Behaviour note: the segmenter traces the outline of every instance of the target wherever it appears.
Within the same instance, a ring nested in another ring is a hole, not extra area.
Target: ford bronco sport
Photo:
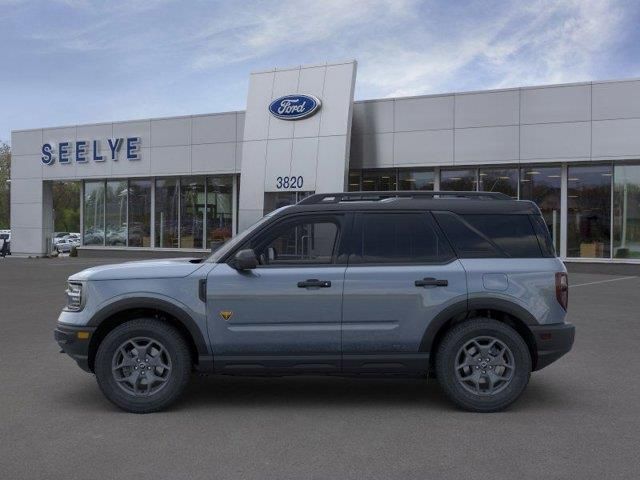
[[[223,245],[207,259],[183,259],[133,262],[90,268],[68,278],[67,300],[54,334],[58,343],[84,370],[95,373],[99,387],[110,402],[127,411],[141,413],[157,411],[173,403],[186,386],[192,371],[237,375],[283,375],[302,374],[435,376],[448,397],[463,409],[484,412],[502,410],[522,395],[532,371],[542,369],[570,350],[574,337],[574,326],[565,322],[569,286],[565,266],[555,255],[548,229],[535,203],[513,200],[504,195],[479,192],[366,192],[311,195],[295,205],[276,210]]]

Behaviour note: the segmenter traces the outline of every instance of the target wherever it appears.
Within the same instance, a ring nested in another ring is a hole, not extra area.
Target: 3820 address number
[[[276,179],[276,189],[297,189],[302,188],[304,184],[304,180],[303,176],[277,176]]]

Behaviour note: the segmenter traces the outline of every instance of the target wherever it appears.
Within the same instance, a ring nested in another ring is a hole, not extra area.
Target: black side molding
[[[207,280],[205,279],[200,279],[199,282],[198,288],[198,292],[199,298],[201,301],[206,303],[207,287]]]

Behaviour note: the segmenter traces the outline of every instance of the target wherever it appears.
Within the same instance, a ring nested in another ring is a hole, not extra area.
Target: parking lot
[[[640,477],[640,384],[637,369],[640,362],[640,278],[634,275],[571,274],[570,319],[578,327],[574,350],[554,365],[533,375],[526,393],[508,412],[476,415],[457,410],[445,399],[434,380],[402,379],[278,378],[270,379],[210,377],[195,377],[181,401],[168,411],[143,416],[122,413],[103,398],[92,376],[81,371],[55,344],[51,335],[63,300],[64,281],[69,274],[92,265],[114,261],[76,258],[38,259],[6,258],[0,265],[0,479],[85,479],[89,478],[184,479],[348,479],[447,479],[476,478],[627,479]]]

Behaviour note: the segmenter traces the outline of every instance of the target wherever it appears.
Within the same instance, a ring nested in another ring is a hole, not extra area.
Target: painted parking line
[[[637,278],[639,277],[633,276],[626,276],[628,277],[623,277],[619,278],[611,279],[597,281],[585,283],[573,285],[570,285],[570,288],[598,284],[605,283],[619,281]]]

